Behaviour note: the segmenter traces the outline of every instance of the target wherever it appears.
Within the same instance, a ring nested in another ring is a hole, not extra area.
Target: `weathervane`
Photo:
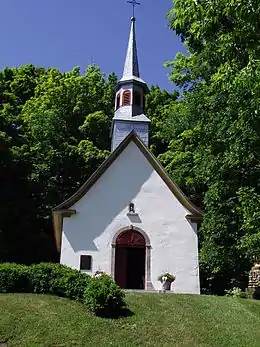
[[[133,0],[131,1],[127,1],[127,3],[132,4],[133,8],[133,17],[135,17],[135,8],[137,5],[141,5],[142,4],[136,1],[137,0]]]

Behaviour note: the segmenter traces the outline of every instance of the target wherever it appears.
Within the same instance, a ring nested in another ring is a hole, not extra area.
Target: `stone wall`
[[[260,281],[260,264],[255,264],[251,270],[249,274],[249,283],[248,287],[251,288],[256,289],[254,288],[259,287]]]

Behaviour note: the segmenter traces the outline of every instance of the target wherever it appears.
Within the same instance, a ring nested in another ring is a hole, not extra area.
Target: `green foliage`
[[[260,136],[259,132],[260,118],[259,100],[260,90],[260,38],[259,19],[260,5],[258,1],[231,1],[223,0],[211,1],[175,0],[173,8],[168,15],[170,26],[180,36],[188,51],[188,56],[179,52],[174,61],[165,64],[171,68],[170,79],[184,90],[178,103],[172,105],[162,135],[169,140],[168,152],[162,154],[160,158],[173,178],[178,183],[194,202],[203,208],[204,216],[199,235],[201,280],[203,290],[223,294],[225,288],[237,286],[243,288],[247,287],[248,272],[259,254],[259,231],[260,187],[259,183],[260,147]]]
[[[29,292],[33,289],[32,288],[29,276],[28,268],[26,266],[18,264],[10,263],[3,263],[1,264],[0,265],[0,292],[7,292],[11,293],[18,292]]]
[[[170,93],[156,86],[151,88],[146,101],[146,114],[151,120],[150,141],[151,149],[159,158],[173,179],[197,206],[203,209],[204,215],[199,234],[201,282],[203,291],[224,294],[225,289],[236,287],[244,289],[247,285],[248,271],[259,256],[260,248],[260,168],[260,56],[259,1],[197,0],[175,0],[168,16],[170,26],[181,38],[187,49],[187,54],[179,53],[172,62],[166,64],[170,69],[170,80],[183,90],[180,95],[176,92]],[[27,264],[57,260],[51,220],[51,208],[72,195],[97,168],[109,154],[110,145],[109,134],[114,105],[114,87],[118,79],[113,73],[105,77],[97,66],[89,66],[83,76],[78,67],[69,72],[62,73],[56,69],[44,69],[28,65],[18,68],[7,68],[0,72],[0,172],[1,209],[0,220],[0,260],[20,262]]]
[[[98,274],[90,283],[86,288],[84,296],[84,301],[88,309],[92,312],[98,315],[103,316],[111,316],[120,312],[121,309],[124,308],[125,304],[124,298],[125,296],[123,292],[119,287],[112,279],[112,278],[105,274]]]
[[[83,301],[83,297],[85,289],[91,279],[88,275],[84,274],[79,271],[60,264],[46,263],[37,264],[29,266],[21,265],[13,263],[2,263],[0,266],[0,291],[9,292],[30,292],[44,294],[51,294],[61,296],[80,301]]]
[[[70,270],[63,274],[63,276],[57,277],[53,283],[53,292],[57,295],[66,297],[70,299],[75,300],[82,302],[84,301],[84,295],[85,289],[89,284],[91,281],[91,277],[86,274],[84,274],[79,271],[70,269]]]
[[[59,255],[56,253],[51,216],[51,209],[72,195],[81,186],[109,155],[111,122],[114,111],[114,88],[118,79],[113,72],[106,77],[97,66],[90,65],[82,75],[78,66],[71,71],[64,73],[52,68],[46,70],[32,65],[28,65],[17,68],[7,68],[0,72],[0,180],[1,202],[0,227],[0,261],[19,262],[25,264],[54,261],[59,260]],[[161,90],[157,87],[152,87],[147,97],[146,112],[152,121],[151,130],[151,147],[156,155],[165,151],[169,142],[160,135],[169,107],[176,102],[177,94]]]
[[[92,278],[88,275],[60,264],[46,263],[37,264],[29,266],[6,263],[0,264],[0,292],[28,292],[42,294],[51,294],[79,301],[86,304],[87,308],[92,312],[99,315],[107,316],[111,316],[119,313],[121,309],[125,307],[124,293],[108,275],[102,273],[96,277]]]
[[[233,288],[224,292],[226,292],[226,296],[228,296],[240,298],[247,298],[247,296],[246,292],[243,292],[240,288],[236,287]]]
[[[240,213],[242,223],[240,227],[244,234],[240,239],[239,250],[245,254],[247,258],[252,259],[258,259],[260,252],[260,198],[260,194],[256,192],[257,188],[255,187],[252,188],[248,187],[241,187],[238,191],[238,198],[239,204],[238,209],[238,213]]]
[[[50,293],[55,295],[62,296],[75,300],[82,301],[84,292],[86,287],[91,280],[90,276],[84,274],[77,270],[72,269],[66,266],[60,264],[44,263],[37,264],[29,266],[29,274],[33,292],[36,293]]]
[[[111,127],[111,120],[103,111],[100,111],[90,114],[86,117],[84,122],[82,126],[79,127],[79,129],[83,135],[85,139],[86,139],[94,143],[96,142],[97,147],[103,149],[108,149],[110,146],[110,139],[109,134],[107,130]]]
[[[151,86],[150,90],[146,98],[146,115],[151,121],[149,132],[150,138],[150,149],[154,152],[155,156],[165,152],[169,143],[167,139],[163,135],[162,131],[170,109],[175,104],[178,97],[178,92],[170,93],[165,90],[160,90],[159,86]]]
[[[176,278],[174,275],[167,272],[165,273],[161,274],[163,275],[158,276],[158,281],[162,282],[163,277],[167,277],[167,280],[173,282]]]
[[[18,68],[7,68],[0,72],[0,162],[1,166],[0,177],[1,204],[0,225],[0,260],[21,262],[25,264],[50,261],[56,261],[58,257],[55,248],[51,217],[51,208],[63,201],[74,193],[97,168],[107,156],[110,148],[109,139],[109,134],[114,104],[114,87],[117,79],[114,74],[108,75],[106,79],[97,66],[89,66],[82,76],[78,67],[69,72],[62,73],[56,69],[35,68],[32,64]]]

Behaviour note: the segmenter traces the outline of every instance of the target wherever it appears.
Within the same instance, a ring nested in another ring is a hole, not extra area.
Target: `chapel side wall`
[[[111,274],[111,265],[113,261],[112,242],[114,235],[119,229],[133,225],[143,230],[150,239],[151,247],[151,280],[154,290],[160,290],[160,284],[156,278],[164,271],[169,271],[177,276],[172,288],[175,293],[190,293],[199,294],[200,290],[199,281],[198,246],[196,224],[188,221],[185,217],[189,213],[174,196],[134,143],[130,143],[128,146],[111,166],[101,177],[84,197],[72,207],[78,212],[69,218],[64,218],[61,255],[61,263],[74,267],[79,269],[79,260],[81,254],[93,255],[93,265],[92,272],[101,270]],[[129,201],[134,202],[138,216],[131,217],[127,215]]]

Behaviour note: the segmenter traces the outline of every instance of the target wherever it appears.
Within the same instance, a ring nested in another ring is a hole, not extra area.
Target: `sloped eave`
[[[76,213],[76,211],[69,208],[76,203],[86,194],[102,175],[111,165],[123,151],[132,140],[141,151],[152,166],[160,176],[176,198],[189,212],[186,217],[190,222],[198,222],[202,217],[202,210],[195,206],[172,180],[158,160],[133,131],[132,131],[110,155],[91,176],[78,190],[78,191],[65,201],[52,209],[54,231],[57,249],[59,252],[61,245],[61,237],[64,217],[69,217]]]

